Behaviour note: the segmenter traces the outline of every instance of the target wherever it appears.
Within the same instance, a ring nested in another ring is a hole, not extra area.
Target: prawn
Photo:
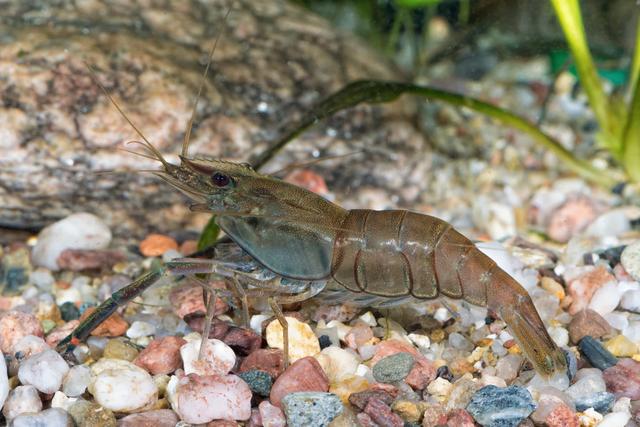
[[[186,258],[171,261],[140,277],[105,301],[68,336],[58,346],[60,352],[87,338],[92,331],[121,305],[125,304],[167,274],[181,275],[214,274],[230,280],[242,302],[243,318],[247,321],[247,297],[266,296],[283,330],[285,365],[288,361],[287,322],[280,308],[282,304],[306,300],[320,293],[327,285],[341,288],[345,291],[388,299],[410,298],[427,301],[442,295],[488,308],[499,315],[537,372],[546,378],[566,372],[566,357],[550,337],[529,295],[519,283],[447,222],[436,217],[406,210],[379,211],[364,209],[347,210],[308,190],[257,171],[247,164],[202,157],[190,157],[188,153],[189,139],[197,105],[215,47],[214,43],[187,129],[178,165],[168,162],[128,118],[94,76],[97,82],[114,105],[140,136],[146,153],[140,155],[158,160],[161,167],[155,174],[191,199],[191,209],[216,215],[216,222],[233,243],[216,247],[214,259]],[[212,310],[208,310],[204,336],[208,336]],[[207,289],[206,281],[195,278]]]

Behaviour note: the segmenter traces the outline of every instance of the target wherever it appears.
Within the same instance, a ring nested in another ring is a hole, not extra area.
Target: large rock
[[[207,53],[231,3],[235,6],[224,25],[206,90],[199,107],[190,152],[246,161],[284,133],[284,129],[325,96],[357,78],[398,78],[389,67],[360,42],[331,28],[327,22],[283,0],[195,0],[175,3],[153,0],[144,3],[76,2],[65,0],[54,2],[13,0],[3,5],[0,27],[3,38],[0,47],[0,222],[0,227],[37,229],[77,211],[97,212],[118,235],[142,236],[150,229],[175,230],[187,223],[198,228],[207,216],[195,220],[181,194],[148,174],[95,174],[104,170],[128,170],[157,167],[153,161],[116,150],[126,141],[140,138],[122,118],[93,80],[83,60],[95,68],[100,80],[132,120],[170,160],[176,161]],[[339,154],[373,146],[377,149],[357,156],[357,167],[341,167],[334,160],[318,165],[332,190],[359,205],[379,206],[394,194],[394,203],[411,203],[425,186],[420,172],[429,168],[429,157],[423,155],[424,141],[412,124],[413,113],[400,107],[410,105],[406,100],[392,106],[361,106],[340,114],[302,136],[269,170],[274,170],[294,160],[310,159],[312,152]],[[394,176],[391,180],[384,166],[393,158]],[[358,202],[353,187],[365,192]]]

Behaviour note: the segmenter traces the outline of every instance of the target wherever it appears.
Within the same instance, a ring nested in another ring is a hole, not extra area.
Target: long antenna
[[[83,61],[89,72],[95,84],[97,84],[102,91],[107,97],[121,115],[144,141],[144,143],[139,142],[146,147],[152,154],[156,156],[156,160],[160,161],[164,166],[168,166],[168,164],[160,152],[153,146],[139,129],[135,125],[128,117],[113,98],[111,95],[99,80],[97,75],[93,68],[86,62]]]
[[[204,71],[202,79],[200,83],[190,119],[186,130],[182,147],[181,156],[186,158],[188,155],[188,148],[190,140],[190,137],[199,100],[205,84],[209,69],[211,65],[214,53],[221,37],[223,33],[223,29],[224,25],[222,25],[210,50],[207,64]],[[231,6],[227,11],[222,21],[222,24],[226,23],[227,18],[232,10]]]

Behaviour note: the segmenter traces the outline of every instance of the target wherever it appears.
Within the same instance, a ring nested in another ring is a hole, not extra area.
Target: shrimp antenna
[[[223,29],[221,24],[221,27],[210,50],[207,63],[198,90],[194,103],[192,113],[187,126],[182,147],[181,154],[182,157],[188,157],[188,147],[190,142],[190,138],[199,100],[201,96],[212,61],[215,50],[223,33]],[[232,9],[229,7],[222,21],[223,25],[225,23]]]
[[[121,115],[144,141],[143,145],[155,156],[155,160],[159,161],[165,166],[169,166],[169,165],[164,158],[160,152],[153,146],[139,129],[135,125],[128,117],[116,102],[111,95],[99,80],[97,75],[94,70],[87,62],[83,61],[89,72],[95,84],[97,84],[110,101]]]
[[[270,172],[269,175],[279,175],[284,174],[293,170],[302,168],[325,161],[339,159],[355,155],[361,154],[365,152],[364,150],[355,151],[343,154],[335,155],[330,155],[321,157],[314,159],[293,163],[285,166],[273,172]]]

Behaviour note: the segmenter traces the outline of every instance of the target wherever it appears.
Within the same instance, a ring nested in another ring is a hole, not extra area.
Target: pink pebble
[[[168,374],[173,372],[180,367],[182,363],[180,355],[180,347],[187,342],[181,337],[168,336],[162,338],[154,339],[136,358],[133,363],[143,368],[153,375],[162,374]]]
[[[4,353],[8,354],[13,353],[13,346],[24,337],[28,335],[33,335],[39,337],[43,337],[44,333],[39,321],[34,315],[18,311],[11,311],[0,314],[0,350]]]
[[[292,392],[309,391],[317,391],[326,392],[329,388],[329,382],[327,377],[317,360],[313,357],[305,357],[298,360],[286,369],[277,379],[274,383],[270,393],[270,400],[273,405],[281,408],[281,401],[283,397]]]
[[[259,411],[262,421],[262,425],[265,427],[285,427],[286,423],[285,417],[281,409],[271,404],[269,401],[265,400],[259,404]]]
[[[632,400],[636,400],[640,399],[640,363],[628,358],[623,358],[616,365],[607,369],[602,373],[607,387],[607,391],[614,393],[617,398],[624,397],[628,397]]]
[[[194,424],[201,424],[216,420],[248,420],[251,415],[251,402],[252,394],[248,385],[241,379],[235,375],[219,376],[201,376],[190,374],[179,379],[176,391],[174,409],[183,421]]]

